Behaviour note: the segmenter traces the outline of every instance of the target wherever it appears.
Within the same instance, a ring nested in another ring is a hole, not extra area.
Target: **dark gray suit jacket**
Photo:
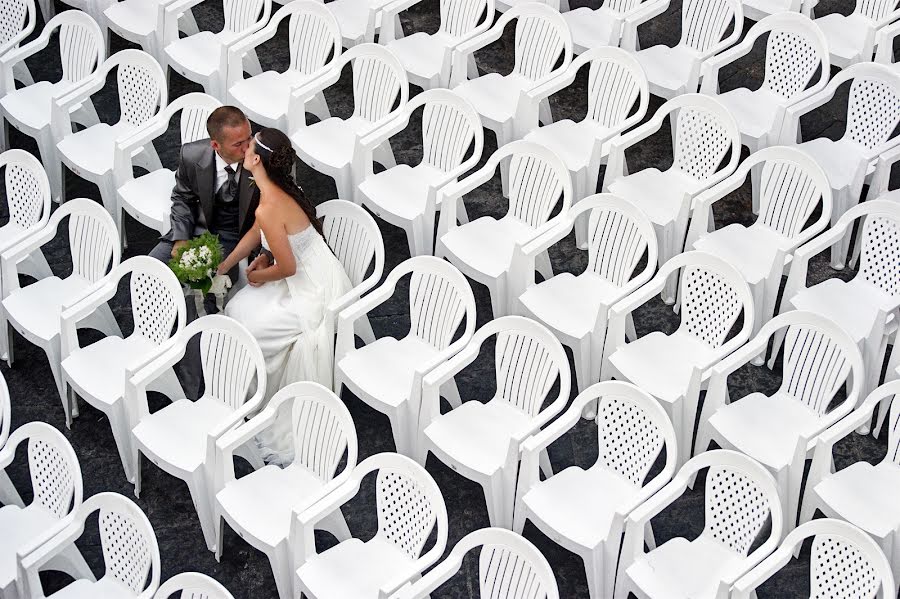
[[[211,146],[209,138],[188,143],[182,146],[179,165],[175,175],[175,185],[172,192],[171,230],[162,238],[171,241],[186,240],[202,233],[213,219],[215,186],[215,152]],[[259,189],[251,184],[249,172],[241,168],[238,186],[239,222],[237,234],[242,237],[252,226],[255,220],[255,211],[259,202]]]

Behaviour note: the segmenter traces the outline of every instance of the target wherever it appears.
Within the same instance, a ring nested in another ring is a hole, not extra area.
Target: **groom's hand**
[[[255,283],[251,280],[250,273],[256,270],[268,268],[269,264],[269,256],[262,252],[248,267],[245,272],[249,284],[255,287],[259,286],[263,283]]]
[[[189,240],[179,240],[174,242],[171,252],[171,258],[175,259],[179,251],[189,243]]]

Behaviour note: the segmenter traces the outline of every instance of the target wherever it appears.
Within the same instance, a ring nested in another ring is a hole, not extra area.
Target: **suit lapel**
[[[202,210],[207,228],[212,223],[214,207],[214,195],[215,191],[214,186],[216,177],[215,166],[215,152],[210,146],[198,163],[198,193]]]

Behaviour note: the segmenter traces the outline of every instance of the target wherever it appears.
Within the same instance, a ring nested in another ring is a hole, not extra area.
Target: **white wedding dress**
[[[322,237],[311,225],[288,237],[296,262],[296,273],[285,279],[266,283],[258,287],[247,286],[234,295],[225,308],[225,314],[239,321],[254,335],[262,350],[266,363],[267,377],[266,402],[281,388],[296,381],[315,381],[331,389],[333,373],[333,328],[325,321],[326,309],[331,302],[351,289],[351,284],[341,264]],[[275,424],[257,438],[265,461],[270,463],[287,464],[293,460],[293,444],[291,428],[291,401],[277,416]],[[262,246],[269,249],[263,234]]]

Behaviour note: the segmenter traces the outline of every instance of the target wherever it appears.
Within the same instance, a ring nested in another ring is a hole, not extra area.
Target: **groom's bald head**
[[[251,131],[249,120],[239,108],[232,106],[221,106],[213,111],[207,119],[207,130],[211,140],[211,144],[214,149],[226,162],[231,163],[241,161],[250,143]]]

